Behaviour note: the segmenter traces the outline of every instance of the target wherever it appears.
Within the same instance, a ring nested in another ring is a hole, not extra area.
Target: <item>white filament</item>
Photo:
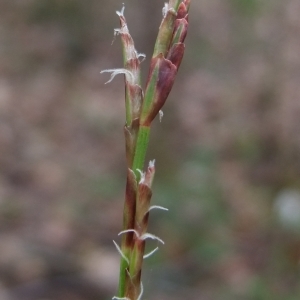
[[[145,240],[149,238],[155,240],[159,241],[160,243],[164,244],[164,241],[156,236],[152,234],[148,233],[146,233],[142,235],[139,234],[136,230],[132,229],[128,229],[128,230],[121,231],[118,235],[119,235],[130,232],[134,232],[138,239],[141,240]]]
[[[149,257],[156,252],[159,248],[157,246],[156,248],[147,254],[146,253],[143,257],[143,259],[145,259]]]
[[[147,212],[151,211],[153,209],[158,209],[166,211],[168,211],[168,209],[164,207],[156,205],[153,205],[152,207],[151,205]]]
[[[110,78],[105,84],[109,83],[113,80],[116,75],[120,74],[124,74],[126,78],[127,81],[131,83],[134,83],[134,77],[133,73],[127,70],[128,69],[121,68],[118,68],[114,69],[109,69],[103,70],[99,73],[101,74],[104,73],[111,73],[111,77]]]
[[[116,242],[113,240],[113,242],[117,250],[123,259],[129,264],[129,260],[128,259],[124,254]]]

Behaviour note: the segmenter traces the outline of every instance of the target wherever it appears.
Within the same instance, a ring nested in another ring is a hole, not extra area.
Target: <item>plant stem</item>
[[[136,144],[136,146],[132,168],[136,176],[137,180],[138,183],[140,179],[140,174],[138,170],[143,170],[147,150],[149,142],[150,132],[150,126],[140,126],[139,129]]]
[[[127,175],[125,199],[123,215],[123,226],[121,248],[117,247],[121,255],[119,280],[118,295],[115,299],[140,300],[143,291],[141,280],[142,266],[144,257],[145,239],[150,238],[163,243],[161,239],[147,232],[150,203],[152,192],[151,188],[155,172],[154,161],[150,161],[147,171],[143,172],[146,154],[149,142],[151,124],[163,106],[173,85],[175,77],[181,62],[185,47],[184,42],[188,25],[188,11],[191,0],[169,0],[169,3],[164,5],[163,17],[155,44],[153,55],[150,64],[150,68],[145,90],[145,97],[141,87],[140,68],[140,57],[144,55],[138,53],[135,49],[133,40],[129,32],[124,14],[124,7],[117,13],[120,19],[121,28],[114,31],[120,35],[122,40],[124,69],[105,70],[101,72],[112,72],[112,78],[117,74],[125,74],[125,94],[126,122],[124,130],[126,145]]]

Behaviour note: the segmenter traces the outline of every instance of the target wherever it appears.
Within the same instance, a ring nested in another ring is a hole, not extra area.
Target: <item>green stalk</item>
[[[149,142],[150,134],[150,126],[140,126],[139,129],[137,139],[136,146],[132,168],[134,172],[137,179],[138,183],[140,179],[140,172],[137,170],[143,170],[147,150]]]

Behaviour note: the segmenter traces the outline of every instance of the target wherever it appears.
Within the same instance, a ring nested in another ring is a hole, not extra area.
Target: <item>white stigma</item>
[[[105,73],[111,73],[111,77],[110,78],[105,84],[109,83],[113,80],[116,75],[120,74],[124,74],[126,78],[127,81],[131,83],[134,83],[134,77],[133,73],[126,69],[122,68],[118,68],[114,69],[107,69],[100,72],[100,74]]]
[[[148,210],[148,212],[154,209],[165,210],[163,211],[168,211],[168,209],[164,207],[155,205],[151,206]]]
[[[159,241],[160,243],[164,244],[164,241],[156,236],[152,234],[148,233],[145,233],[141,235],[135,230],[133,229],[129,229],[127,230],[122,231],[117,235],[120,235],[124,233],[133,232],[134,232],[138,239],[141,240],[145,240],[149,238],[155,240]]]

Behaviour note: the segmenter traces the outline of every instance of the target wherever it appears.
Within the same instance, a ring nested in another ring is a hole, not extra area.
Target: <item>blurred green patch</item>
[[[241,160],[252,163],[257,161],[261,158],[262,154],[262,148],[260,139],[258,135],[254,133],[249,132],[248,134],[243,134],[238,136],[235,142],[234,149],[236,149],[237,155]]]
[[[23,211],[21,205],[14,199],[6,199],[2,201],[0,205],[0,221],[2,229],[5,227],[10,227],[14,225],[16,225],[22,220],[23,216]]]
[[[119,193],[119,192],[123,190],[124,180],[120,178],[110,178],[110,176],[106,177],[99,176],[95,176],[86,182],[85,188],[88,194],[89,193],[93,198],[100,199],[97,197],[100,197],[106,199],[115,199],[115,198]]]
[[[150,222],[155,224],[154,232],[159,230],[166,231],[167,237],[170,243],[175,243],[180,251],[188,251],[192,255],[199,265],[199,270],[204,267],[206,269],[212,266],[228,249],[228,238],[223,238],[229,223],[228,219],[229,217],[228,209],[223,201],[220,184],[217,180],[216,171],[216,163],[218,158],[215,152],[208,148],[194,149],[190,154],[186,163],[182,166],[181,170],[177,170],[178,176],[171,181],[157,182],[154,186],[154,203],[168,208],[170,212],[154,213],[151,214]]]
[[[230,0],[231,3],[233,7],[237,12],[239,14],[240,14],[248,16],[252,16],[256,14],[259,10],[262,4],[263,0]]]

